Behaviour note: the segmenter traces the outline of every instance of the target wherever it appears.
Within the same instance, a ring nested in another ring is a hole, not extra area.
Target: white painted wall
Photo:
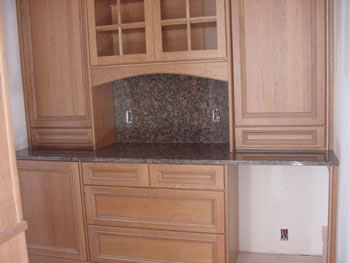
[[[336,152],[340,160],[339,202],[338,221],[337,244],[337,263],[350,263],[350,0],[335,0],[335,144]]]
[[[0,6],[3,11],[2,15],[3,19],[5,39],[6,54],[7,58],[8,74],[9,92],[12,116],[12,120],[16,150],[28,147],[27,138],[26,125],[23,93],[21,71],[20,57],[16,10],[16,0],[0,0]]]
[[[328,215],[328,169],[324,167],[292,167],[270,166],[241,166],[239,170],[240,207],[239,211],[240,227],[240,250],[244,251],[264,253],[293,254],[322,255],[323,248],[322,235],[322,227],[327,225]],[[280,229],[289,229],[289,241],[280,241]]]

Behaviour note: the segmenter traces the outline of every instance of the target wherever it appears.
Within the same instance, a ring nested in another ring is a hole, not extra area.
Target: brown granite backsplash
[[[228,89],[226,82],[194,77],[179,75],[156,74],[130,78],[114,82],[113,90],[114,94],[116,137],[117,143],[229,143]],[[220,111],[220,122],[212,122],[212,110],[217,107]],[[132,124],[126,123],[126,110],[132,110]]]

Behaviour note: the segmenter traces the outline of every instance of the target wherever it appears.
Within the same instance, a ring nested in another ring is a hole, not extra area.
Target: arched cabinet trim
[[[98,67],[91,69],[91,75],[92,87],[94,87],[109,83],[114,81],[136,76],[154,74],[172,74],[187,75],[196,77],[200,77],[224,81],[228,81],[229,75],[228,77],[227,62],[225,61],[215,61],[211,62],[183,63],[137,64],[138,65],[122,66]]]

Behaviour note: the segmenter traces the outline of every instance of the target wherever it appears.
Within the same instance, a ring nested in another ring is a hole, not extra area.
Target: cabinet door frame
[[[326,73],[327,69],[326,64],[326,2],[329,0],[309,0],[311,5],[311,19],[310,19],[312,34],[310,40],[313,47],[312,56],[312,88],[310,98],[311,111],[297,112],[249,112],[248,107],[248,96],[247,91],[249,88],[246,83],[247,75],[247,70],[245,54],[250,53],[246,48],[245,37],[246,37],[244,7],[244,0],[232,0],[232,29],[234,92],[235,111],[235,122],[236,126],[308,126],[312,125],[316,126],[324,126],[326,121],[326,92],[327,94]]]
[[[34,72],[35,71],[32,38],[32,29],[30,9],[30,0],[17,0],[16,3],[17,7],[18,27],[19,33],[22,68],[22,72],[27,119],[28,125],[28,132],[30,132],[29,127],[36,128],[87,128],[91,127],[90,97],[90,91],[87,52],[85,37],[84,23],[85,16],[83,16],[85,8],[85,6],[82,0],[73,0],[77,3],[79,12],[77,22],[79,19],[79,25],[81,52],[81,58],[82,83],[84,95],[84,114],[78,115],[57,116],[40,115],[38,111],[38,106],[36,84]]]
[[[227,59],[226,40],[226,15],[225,8],[228,8],[225,0],[216,0],[216,12],[217,21],[216,19],[217,33],[217,49],[209,50],[193,50],[183,51],[167,52],[163,52],[162,30],[161,19],[161,0],[154,0],[153,7],[154,38],[155,47],[155,51],[156,61],[169,61],[174,60],[178,61],[185,60],[210,59]],[[188,45],[190,45],[191,40],[191,36],[189,30],[189,25],[186,21],[187,25],[187,35]],[[185,0],[187,1],[187,7],[188,9],[189,0]],[[189,16],[189,10],[186,15]],[[184,19],[188,19],[188,17]]]
[[[70,187],[71,187],[73,213],[76,241],[76,248],[68,248],[39,244],[30,244],[28,236],[31,232],[27,232],[27,245],[29,254],[77,260],[87,260],[86,242],[83,216],[83,207],[80,183],[79,167],[78,163],[41,161],[18,161],[18,167],[20,186],[22,190],[22,200],[24,213],[24,217],[26,217],[26,209],[24,200],[25,196],[23,196],[24,192],[23,190],[25,186],[20,178],[27,175],[21,173],[27,171],[36,171],[44,173],[56,172],[63,176],[69,176]],[[34,218],[26,218],[28,221],[29,229],[31,226],[31,220]]]
[[[137,54],[123,55],[109,56],[99,57],[97,53],[97,42],[95,8],[95,0],[87,0],[87,16],[89,36],[90,56],[90,62],[92,66],[123,64],[135,63],[150,62],[154,61],[154,55],[153,22],[152,5],[154,0],[144,0],[145,22],[145,30],[146,50],[146,54]]]

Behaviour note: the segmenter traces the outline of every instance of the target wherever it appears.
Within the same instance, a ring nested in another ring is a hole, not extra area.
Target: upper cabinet
[[[154,61],[153,36],[152,11],[152,0],[88,0],[89,36],[91,59],[91,65],[119,64],[123,64]]]
[[[226,57],[225,5],[224,0],[155,0],[153,6],[154,29],[155,35],[155,48],[156,60],[160,61],[169,60],[182,60],[195,59],[218,58]]]
[[[96,96],[92,97],[90,82],[88,56],[85,27],[86,20],[85,11],[85,3],[81,0],[17,0],[17,4],[22,61],[23,80],[26,106],[28,129],[30,143],[33,148],[80,148],[89,149],[96,148],[96,145],[105,145],[109,141],[113,140],[113,136],[107,140],[107,134],[114,130],[113,121],[105,120],[113,115],[113,102],[111,92],[105,93],[105,87],[93,92]],[[102,102],[101,97],[105,98]]]
[[[326,81],[327,72],[326,63],[326,0],[246,0],[232,0],[232,7],[234,88],[235,97],[234,106],[236,133],[236,148],[277,148],[320,149],[325,147],[326,103],[327,86]]]
[[[91,117],[88,100],[87,64],[82,43],[83,38],[81,17],[82,7],[79,0],[64,0],[58,1],[36,0],[18,0],[19,6],[20,29],[22,42],[23,70],[26,97],[31,128],[78,128],[91,126]]]
[[[106,0],[88,0],[88,23],[91,61],[92,65],[103,65],[126,64],[173,60],[173,61],[192,60],[216,58],[226,58],[226,51],[225,0]]]

